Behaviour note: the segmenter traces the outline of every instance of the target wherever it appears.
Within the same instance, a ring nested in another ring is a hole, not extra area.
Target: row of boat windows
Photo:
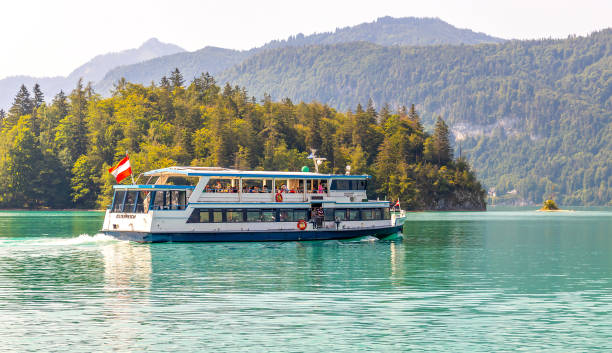
[[[329,190],[327,181],[321,180],[283,179],[276,179],[274,184],[276,188],[273,188],[273,179],[242,179],[242,193],[302,193],[305,191],[311,193],[325,193]],[[237,193],[239,190],[239,179],[210,179],[203,192],[214,192]],[[332,180],[330,190],[335,191],[358,191],[367,189],[367,180]]]
[[[160,210],[182,210],[186,208],[187,200],[187,196],[186,191],[179,190],[161,191],[127,191],[119,190],[114,193],[113,203],[111,207],[111,212],[116,213],[146,213],[149,209]]]
[[[308,209],[210,209],[198,208],[193,211],[186,223],[230,223],[253,222],[296,222],[300,220],[307,220],[318,218]],[[351,209],[329,208],[323,210],[323,219],[326,221],[351,221],[374,220],[390,220],[390,213],[388,208],[375,208]]]

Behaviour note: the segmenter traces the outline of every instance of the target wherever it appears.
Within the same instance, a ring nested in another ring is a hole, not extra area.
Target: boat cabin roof
[[[144,176],[173,176],[182,177],[189,176],[198,177],[207,176],[235,178],[276,178],[299,179],[351,179],[353,180],[368,179],[372,177],[368,175],[353,175],[331,174],[326,174],[307,172],[294,172],[272,171],[246,171],[231,169],[216,167],[191,167],[175,166],[161,169],[152,170],[144,173]]]

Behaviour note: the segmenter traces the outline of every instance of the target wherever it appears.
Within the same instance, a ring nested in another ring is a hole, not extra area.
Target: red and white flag
[[[131,166],[130,163],[129,158],[126,153],[126,157],[121,160],[118,165],[109,169],[109,173],[111,173],[115,178],[118,184],[120,182],[128,176],[132,174]]]
[[[399,198],[393,207],[399,207],[400,205],[400,201]]]

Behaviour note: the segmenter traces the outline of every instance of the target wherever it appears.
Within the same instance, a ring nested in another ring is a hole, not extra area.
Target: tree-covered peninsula
[[[25,86],[18,92],[8,113],[0,112],[2,123],[0,148],[0,208],[102,208],[109,204],[114,180],[107,170],[129,151],[132,167],[136,174],[153,169],[176,165],[218,166],[242,169],[295,170],[312,163],[307,157],[311,147],[328,160],[320,167],[322,172],[343,173],[348,164],[354,174],[366,173],[375,176],[369,186],[370,196],[395,200],[399,198],[403,207],[411,209],[484,209],[485,192],[465,160],[454,155],[449,139],[449,127],[439,117],[432,133],[425,131],[414,107],[400,107],[396,112],[386,105],[377,112],[371,101],[364,107],[358,104],[353,111],[340,112],[318,102],[294,104],[289,98],[275,103],[267,96],[259,103],[242,88],[225,85],[222,89],[209,74],[202,74],[187,85],[178,69],[149,86],[118,81],[110,98],[104,98],[80,82],[70,94],[58,93],[49,105],[45,103],[40,88],[35,86],[31,95]]]

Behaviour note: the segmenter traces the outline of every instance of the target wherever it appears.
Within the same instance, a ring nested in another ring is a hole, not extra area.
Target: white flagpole
[[[130,172],[131,179],[132,181],[132,185],[135,185],[135,183],[133,175],[133,170],[131,174]],[[126,158],[127,156],[129,161],[129,157],[127,149],[126,152]],[[130,169],[131,167],[131,161],[130,163]]]

